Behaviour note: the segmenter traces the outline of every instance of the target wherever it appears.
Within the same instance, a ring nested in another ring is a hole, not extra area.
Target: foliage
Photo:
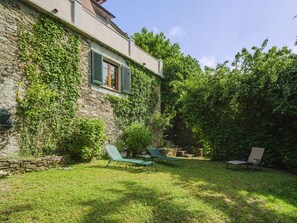
[[[158,113],[155,113],[151,119],[151,121],[150,125],[152,129],[161,130],[162,130],[162,131],[166,129],[166,127],[170,126],[171,125],[170,122],[171,118],[170,116],[166,116],[166,114],[161,114],[160,112],[156,112]]]
[[[127,152],[134,157],[140,152],[143,150],[145,150],[148,145],[152,142],[152,138],[153,136],[151,131],[144,124],[138,123],[134,123],[124,130],[124,140],[125,144],[127,147]]]
[[[107,138],[104,132],[105,125],[103,121],[100,119],[79,118],[75,121],[74,128],[73,132],[71,136],[64,146],[66,154],[69,154],[71,159],[75,161],[80,161],[87,162],[92,160],[92,158],[99,156],[103,145]]]
[[[252,146],[260,146],[266,148],[264,158],[267,165],[272,166],[279,166],[284,165],[292,171],[297,172],[296,130],[297,126],[297,105],[296,101],[297,91],[297,79],[296,73],[297,63],[296,56],[289,50],[285,47],[281,49],[273,47],[266,52],[264,50],[267,44],[267,39],[260,48],[254,47],[250,53],[246,48],[237,54],[231,68],[227,67],[226,64],[219,64],[216,69],[206,69],[205,73],[199,76],[188,80],[184,83],[180,83],[179,88],[183,90],[181,99],[183,116],[189,126],[199,134],[204,143],[212,147],[212,154],[214,159],[222,160],[247,157]]]
[[[157,103],[159,102],[159,89],[160,81],[158,77],[139,65],[131,61],[128,61],[131,69],[132,77],[132,93],[128,97],[124,98],[119,97],[111,95],[108,95],[108,99],[109,99],[112,105],[114,112],[116,115],[116,120],[118,127],[122,130],[126,128],[134,122],[139,122],[143,123],[148,124],[151,118],[156,110]]]
[[[105,168],[107,160],[100,160],[85,164],[74,165],[72,170],[67,171],[58,169],[31,173],[21,177],[16,175],[0,180],[0,223],[12,223],[36,222],[49,223],[55,222],[64,223],[127,222],[148,222],[161,223],[186,222],[190,223],[199,222],[207,223],[272,222],[278,222],[295,223],[297,218],[297,201],[296,176],[280,171],[268,169],[262,172],[238,171],[231,171],[226,169],[225,163],[203,160],[185,160],[185,168],[175,168],[171,166],[158,164],[158,172],[147,173],[142,167],[125,169],[125,164],[112,163],[109,168]]]
[[[161,33],[154,34],[153,32],[149,32],[145,27],[139,33],[135,33],[132,37],[135,41],[136,46],[137,45],[155,57],[159,59],[163,60],[163,74],[164,78],[161,79],[161,108],[162,112],[166,117],[170,117],[171,121],[171,125],[167,126],[167,132],[170,138],[174,138],[173,136],[179,133],[172,131],[172,127],[176,125],[174,117],[177,115],[179,118],[178,109],[178,100],[180,93],[179,88],[175,85],[180,82],[184,82],[185,80],[202,72],[200,67],[198,61],[190,56],[185,56],[180,50],[180,46],[176,43],[171,43],[169,39],[161,32]]]
[[[151,118],[149,125],[152,132],[154,133],[153,138],[153,142],[152,144],[160,146],[163,146],[164,144],[164,137],[168,137],[163,133],[165,132],[166,128],[171,127],[171,123],[170,122],[172,118],[168,113],[161,114],[160,112],[156,112]]]
[[[201,72],[201,69],[199,65],[198,61],[190,56],[184,56],[180,50],[180,46],[176,43],[171,43],[169,39],[161,32],[161,33],[154,34],[153,32],[149,32],[146,28],[143,28],[140,33],[136,33],[131,37],[135,40],[135,44],[142,48],[153,56],[159,59],[163,60],[163,75],[164,77],[161,81],[161,89],[162,107],[162,111],[169,114],[172,118],[176,112],[175,108],[179,97],[179,92],[174,89],[173,83],[177,81],[184,81],[189,77]]]
[[[21,84],[25,91],[20,91],[17,97],[18,107],[18,114],[21,122],[20,131],[20,140],[21,152],[25,155],[32,155],[36,156],[54,153],[60,141],[68,136],[71,131],[71,123],[75,113],[76,103],[78,96],[78,85],[80,81],[79,57],[80,43],[80,39],[75,35],[63,29],[61,25],[46,17],[42,17],[33,27],[32,31],[26,31],[22,29],[19,34],[19,53],[24,65],[24,74],[26,81]]]

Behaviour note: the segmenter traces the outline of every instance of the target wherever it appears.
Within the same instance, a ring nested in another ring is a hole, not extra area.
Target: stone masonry
[[[82,38],[81,45],[81,60],[82,80],[81,84],[79,88],[80,92],[80,97],[77,102],[78,108],[77,115],[83,117],[101,118],[105,123],[105,131],[108,137],[108,141],[114,142],[119,135],[119,131],[116,126],[114,113],[106,94],[100,92],[92,89],[91,84],[91,42],[88,40],[83,40]]]
[[[16,95],[19,90],[21,90],[20,83],[24,81],[22,74],[23,71],[18,53],[18,34],[20,27],[25,27],[30,25],[37,20],[36,13],[32,10],[31,10],[23,4],[18,4],[10,0],[0,0],[0,44],[1,48],[0,53],[0,109],[6,109],[12,114],[11,118],[13,122],[16,122]],[[18,152],[18,133],[13,129],[6,131],[0,131],[0,156],[8,156]]]
[[[49,156],[45,157],[36,159],[20,160],[0,160],[0,177],[17,173],[23,173],[27,172],[40,171],[52,168],[54,168],[60,165],[62,160],[62,157],[58,156]]]
[[[29,6],[17,0],[0,0],[0,44],[1,48],[0,53],[0,109],[7,109],[11,114],[11,119],[15,126],[15,127],[7,131],[0,130],[0,157],[8,157],[17,154],[19,150],[18,141],[19,136],[16,127],[18,122],[16,114],[16,97],[18,92],[23,91],[20,83],[25,82],[23,74],[24,70],[18,54],[18,34],[21,28],[30,30],[33,24],[38,20],[40,13]],[[106,94],[93,90],[91,86],[90,75],[90,65],[91,47],[92,41],[81,35],[81,64],[82,81],[79,87],[80,93],[80,97],[77,103],[78,109],[77,116],[87,117],[100,118],[106,123],[106,133],[110,142],[114,142],[119,135],[119,131],[116,126],[113,110]]]

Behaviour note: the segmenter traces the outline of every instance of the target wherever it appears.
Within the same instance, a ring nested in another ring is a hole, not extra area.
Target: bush
[[[124,132],[124,142],[128,149],[127,150],[128,155],[132,155],[134,157],[143,150],[152,142],[153,136],[151,132],[148,127],[147,127],[143,124],[138,123],[134,123],[128,127]]]
[[[279,49],[273,47],[266,52],[264,50],[267,42],[266,40],[260,48],[254,47],[250,53],[246,48],[236,55],[231,67],[221,64],[214,69],[206,68],[204,74],[185,81],[183,86],[183,93],[181,99],[181,112],[185,121],[199,136],[204,145],[211,148],[212,159],[221,160],[247,158],[252,147],[256,146],[265,147],[265,153],[263,159],[265,165],[275,167],[284,167],[293,172],[297,173],[297,140],[296,136],[297,122],[297,77],[296,73],[297,63],[297,57],[286,47]]]
[[[66,148],[66,152],[68,152],[72,160],[86,162],[91,161],[93,157],[98,157],[103,144],[107,138],[104,132],[105,127],[104,122],[100,119],[79,118],[75,122],[75,127],[72,135],[68,141],[67,139]]]
[[[164,138],[163,134],[167,127],[171,127],[170,121],[173,117],[168,114],[161,114],[160,112],[156,112],[152,117],[149,124],[150,126],[150,128],[153,133],[153,144],[155,144],[159,146],[163,146],[164,144]]]

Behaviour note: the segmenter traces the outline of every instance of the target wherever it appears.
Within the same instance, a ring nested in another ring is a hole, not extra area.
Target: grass
[[[17,223],[38,223],[49,222],[70,223],[74,222],[85,223],[108,222],[112,223],[121,222],[221,222],[297,222],[297,176],[276,170],[266,169],[262,172],[238,171],[227,170],[224,163],[194,159],[185,161],[185,167],[178,167],[158,164],[159,172],[146,172],[141,169],[132,169],[126,170],[124,166],[115,165],[105,168],[107,161],[101,160],[86,164],[75,165],[72,170],[61,170],[57,169],[13,176],[0,180],[0,223],[6,223],[10,222]]]

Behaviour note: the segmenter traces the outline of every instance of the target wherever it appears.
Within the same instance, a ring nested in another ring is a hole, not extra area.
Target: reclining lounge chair
[[[246,161],[235,160],[227,161],[227,169],[229,166],[229,164],[235,165],[237,170],[240,169],[241,165],[246,165],[248,168],[251,164],[252,165],[252,169],[253,171],[255,167],[258,167],[260,171],[261,169],[262,171],[261,164],[261,160],[264,153],[265,148],[253,147],[249,156],[248,160]]]
[[[181,162],[184,167],[184,163],[183,159],[180,159],[172,157],[168,157],[160,153],[161,152],[157,149],[152,147],[148,147],[148,150],[149,154],[153,157],[151,158],[161,159],[159,160],[164,160],[164,161],[172,163]]]
[[[152,166],[156,169],[154,170],[157,171],[157,167],[153,161],[146,161],[134,159],[127,159],[122,157],[117,148],[113,145],[107,145],[106,144],[105,149],[108,154],[110,158],[106,167],[113,161],[117,162],[121,162],[126,163],[126,170],[128,164],[141,166],[145,166],[148,172],[148,167],[151,166]]]

